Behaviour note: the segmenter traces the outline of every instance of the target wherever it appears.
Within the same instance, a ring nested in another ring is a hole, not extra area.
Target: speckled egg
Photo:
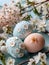
[[[19,38],[23,39],[32,32],[32,24],[30,22],[26,21],[21,21],[20,23],[16,24],[16,25],[13,32],[13,36],[17,36]]]
[[[19,58],[24,56],[24,52],[25,48],[24,44],[19,38],[15,37],[10,37],[12,38],[7,39],[6,44],[8,52],[10,55],[16,58]]]
[[[42,48],[43,50],[44,44],[45,46],[45,41],[43,36],[41,34],[37,33],[33,33],[31,34],[25,38],[24,43],[27,51],[33,53],[40,51]]]

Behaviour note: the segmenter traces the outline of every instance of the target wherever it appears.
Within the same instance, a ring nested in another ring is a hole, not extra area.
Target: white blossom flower
[[[19,48],[24,49],[25,49],[25,45],[22,43],[20,43],[19,46]]]
[[[32,57],[30,60],[29,58],[29,61],[27,65],[31,65],[35,64],[36,65],[35,61]]]
[[[24,25],[24,29],[28,29],[28,25]]]
[[[46,63],[46,58],[47,58],[45,53],[37,53],[39,54],[33,57],[36,62],[36,64],[40,61]]]
[[[2,38],[6,40],[8,37],[9,36],[5,33],[1,33],[0,36]]]
[[[14,47],[15,45],[14,41],[13,43],[12,41],[10,44],[11,47]]]
[[[6,62],[6,65],[15,65],[15,60],[10,57],[9,57]]]
[[[21,32],[21,30],[22,29],[18,28],[18,32]]]
[[[6,25],[5,27],[4,25],[3,30],[6,34],[7,30]]]
[[[16,37],[15,36],[14,41],[18,40],[18,37]]]
[[[46,15],[47,13],[47,7],[44,3],[42,6],[43,13],[42,14],[42,15]]]
[[[37,65],[38,61],[39,63],[40,58],[41,57],[37,55],[33,57]]]
[[[39,3],[47,0],[29,0],[30,2],[34,2]]]
[[[42,16],[42,19],[43,19],[43,15],[45,17],[46,20],[48,18],[48,15],[49,15],[48,13],[49,9],[48,9],[49,7],[47,7],[47,6],[49,2],[47,2],[37,7],[37,10],[38,12],[41,13]],[[40,0],[37,0],[40,1]],[[42,1],[42,0],[41,1]]]
[[[30,20],[33,26],[34,25],[38,25],[39,21],[38,22],[39,18],[34,18],[36,19],[31,18]]]
[[[15,1],[16,3],[21,2],[21,0],[17,0]]]
[[[32,65],[31,61],[30,63],[29,61],[27,65]]]
[[[6,41],[2,40],[0,42],[0,50],[2,53],[6,53],[7,51],[6,44],[5,46],[5,42]]]
[[[20,49],[16,48],[16,53],[19,53],[20,51]]]
[[[40,57],[40,59],[41,61],[46,63],[46,58],[47,58],[45,53],[39,53]]]
[[[24,53],[19,53],[18,56],[18,58],[20,58],[24,56]]]
[[[44,31],[45,33],[46,26],[45,19],[41,20],[39,18],[33,19],[31,17],[31,23],[34,27],[33,26],[34,30],[36,30],[34,29],[38,30],[38,32]]]
[[[29,61],[34,62],[36,61],[32,58],[30,59],[29,60]]]
[[[1,46],[1,52],[3,53],[7,53],[7,47],[5,46]]]
[[[38,23],[37,30],[41,32],[41,31],[45,32],[46,25],[45,21],[41,20],[38,20],[41,22]]]
[[[5,41],[3,40],[0,41],[0,46],[3,46],[3,42],[5,45]]]

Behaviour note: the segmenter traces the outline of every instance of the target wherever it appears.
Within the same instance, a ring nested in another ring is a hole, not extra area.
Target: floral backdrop
[[[13,29],[15,25],[16,24],[21,21],[23,20],[28,21],[30,21],[31,25],[32,23],[33,29],[34,30],[36,30],[38,32],[43,32],[48,34],[49,36],[49,0],[17,0],[16,2],[12,0],[10,4],[6,4],[6,2],[2,7],[1,5],[0,14],[0,28],[3,32],[4,33],[0,34],[0,58],[3,64],[6,65],[14,65],[15,63],[15,59],[14,59],[10,57],[6,60],[5,59],[4,55],[6,54],[2,53],[7,51],[6,45],[5,44],[8,37],[12,36]],[[36,65],[36,62],[38,63],[40,61],[41,61],[41,65],[46,65],[46,55],[41,53],[38,54],[38,55],[34,57],[34,59],[30,59],[28,63],[28,65],[32,65],[32,64]],[[37,60],[35,59],[39,60],[37,61],[35,61]],[[40,59],[38,59],[36,58],[38,58]]]

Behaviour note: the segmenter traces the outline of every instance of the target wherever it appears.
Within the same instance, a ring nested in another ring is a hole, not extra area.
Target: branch
[[[37,7],[49,1],[49,0],[46,0],[46,1],[39,3],[35,3],[33,6]],[[21,9],[24,10],[27,8],[31,7],[33,5],[31,4],[30,4],[26,7]],[[33,8],[30,10],[21,12],[21,14],[24,14],[25,12],[29,12],[33,10]]]
[[[48,2],[49,0],[47,0],[45,1],[40,3],[36,3],[33,5],[36,5],[41,4],[39,5],[46,3],[44,2]],[[22,9],[25,9],[32,6],[32,4],[30,4],[26,7]]]
[[[26,60],[22,62],[16,65],[22,65],[30,61],[28,60]],[[45,55],[49,54],[49,50],[43,53],[47,54]]]
[[[44,32],[42,33],[48,34],[49,32],[47,30]]]

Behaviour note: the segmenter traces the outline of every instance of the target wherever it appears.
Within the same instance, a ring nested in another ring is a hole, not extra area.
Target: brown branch
[[[49,0],[47,0],[45,1],[40,3],[36,3],[33,5],[37,5],[40,4],[40,5],[44,3],[49,1]],[[23,8],[23,10],[27,8],[32,6],[32,4],[29,4],[27,7]]]
[[[22,65],[30,61],[28,60],[26,60],[22,62],[16,65]],[[46,55],[49,54],[49,50],[45,52],[42,52],[46,54]]]
[[[34,4],[35,7],[37,7],[49,1],[49,0],[46,0],[46,1],[39,3]],[[31,4],[30,4],[26,7],[21,9],[24,10],[27,8],[31,7],[33,5]],[[32,9],[28,11],[24,11],[20,14],[24,14],[25,12],[29,12],[33,10],[33,7]]]

